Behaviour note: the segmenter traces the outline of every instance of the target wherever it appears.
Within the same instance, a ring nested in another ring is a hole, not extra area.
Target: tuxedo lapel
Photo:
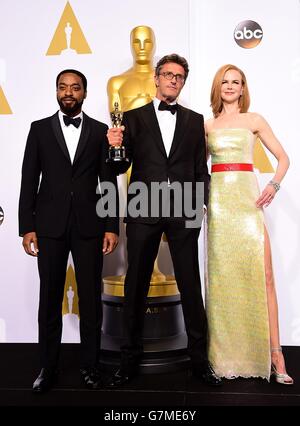
[[[69,153],[64,137],[61,127],[58,115],[58,112],[51,117],[51,121],[52,127],[58,143],[63,152],[63,153],[65,156],[70,162],[71,164],[71,161]]]
[[[169,158],[173,155],[182,140],[184,136],[184,134],[187,128],[187,124],[189,119],[190,114],[189,110],[186,109],[179,105],[178,106],[176,124],[175,129],[174,136],[169,155]]]
[[[144,107],[141,112],[142,118],[149,131],[152,135],[154,140],[158,146],[163,155],[167,156],[166,152],[161,133],[158,121],[156,115],[154,107],[153,102],[151,102]]]
[[[81,132],[80,137],[75,155],[73,163],[74,164],[76,163],[83,152],[88,140],[90,134],[90,130],[89,117],[84,113],[83,112],[83,117],[82,128]]]

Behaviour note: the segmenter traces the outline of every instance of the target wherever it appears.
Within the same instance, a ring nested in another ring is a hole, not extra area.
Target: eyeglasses
[[[175,77],[177,83],[177,81],[183,83],[185,80],[185,76],[184,76],[181,74],[174,74],[171,72],[163,72],[159,75],[163,75],[164,78],[171,81]]]

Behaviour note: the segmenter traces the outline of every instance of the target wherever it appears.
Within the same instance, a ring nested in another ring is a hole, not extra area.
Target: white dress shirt
[[[167,110],[163,111],[158,110],[159,105],[161,101],[155,97],[153,101],[154,106],[160,129],[167,156],[169,156],[170,151],[174,136],[175,131],[176,121],[177,112],[174,114]],[[174,102],[170,104],[177,104]]]
[[[77,128],[73,125],[66,126],[64,122],[63,117],[65,114],[61,111],[59,111],[59,118],[62,130],[64,137],[69,153],[72,164],[73,163],[78,144],[80,137],[82,126],[83,118],[83,114],[82,112],[75,117],[71,117],[74,118],[81,117],[81,122],[79,127]]]

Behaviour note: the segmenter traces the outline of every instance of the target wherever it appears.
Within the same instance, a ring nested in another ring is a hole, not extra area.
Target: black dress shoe
[[[109,381],[107,382],[106,387],[111,388],[116,388],[121,386],[127,384],[132,381],[133,378],[137,376],[137,371],[133,370],[131,371],[120,368],[120,369],[116,371]]]
[[[32,391],[35,393],[44,393],[50,390],[54,383],[57,377],[58,372],[56,369],[42,368],[39,375],[33,384]]]
[[[193,375],[204,383],[208,385],[214,386],[218,386],[222,385],[222,381],[220,377],[216,375],[216,374],[209,362],[206,367],[203,369],[193,369]]]
[[[81,369],[80,370],[80,374],[84,384],[88,389],[99,389],[102,387],[102,383],[100,375],[100,372],[98,368],[83,368]]]

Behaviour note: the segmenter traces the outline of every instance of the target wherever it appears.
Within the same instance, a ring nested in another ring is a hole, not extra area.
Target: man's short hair
[[[84,89],[85,92],[87,89],[87,80],[84,74],[77,70],[73,69],[66,69],[62,71],[58,74],[58,75],[56,79],[56,88],[58,88],[58,82],[61,75],[68,73],[72,73],[77,75],[81,78]]]
[[[155,75],[158,77],[162,68],[164,64],[169,63],[175,63],[180,65],[184,68],[185,74],[185,80],[187,79],[189,72],[189,68],[187,60],[183,57],[177,54],[168,54],[170,55],[166,55],[159,60],[156,66],[155,71]]]

